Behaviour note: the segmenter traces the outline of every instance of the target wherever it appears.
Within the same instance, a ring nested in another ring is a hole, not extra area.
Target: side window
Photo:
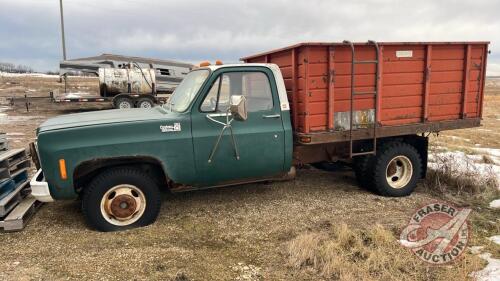
[[[201,106],[201,111],[206,112],[225,112],[229,105],[229,95],[230,97],[229,88],[230,90],[229,83],[230,83],[228,75],[219,76],[210,89]]]
[[[247,107],[249,112],[255,112],[269,110],[273,109],[273,104],[271,88],[267,75],[261,72],[228,72],[219,77],[213,84],[203,102],[200,109],[204,112],[226,112],[229,107],[230,96],[235,95],[242,95],[246,97],[247,101]]]
[[[247,99],[248,112],[253,112],[267,110],[271,110],[273,107],[273,103],[271,89],[267,75],[261,72],[253,72],[249,73],[244,73],[242,78],[243,82],[242,93]]]
[[[220,76],[213,84],[210,90],[204,100],[201,106],[201,111],[206,112],[213,112],[216,110],[217,98],[219,90],[220,80]]]

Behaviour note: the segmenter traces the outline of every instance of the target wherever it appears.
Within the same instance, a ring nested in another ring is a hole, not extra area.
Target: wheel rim
[[[140,108],[145,108],[147,109],[152,108],[152,104],[150,102],[146,101],[142,101],[139,105]]]
[[[413,171],[412,163],[408,157],[400,155],[395,157],[391,160],[387,166],[386,171],[386,178],[388,183],[392,188],[399,189],[404,188],[410,181],[412,177]]]
[[[110,223],[114,225],[123,226],[129,225],[137,221],[144,213],[146,206],[146,200],[142,191],[134,185],[122,184],[110,188],[103,196],[101,201],[100,208],[102,216]]]
[[[125,101],[121,101],[119,104],[119,108],[122,109],[127,109],[131,108],[131,106],[129,102]]]

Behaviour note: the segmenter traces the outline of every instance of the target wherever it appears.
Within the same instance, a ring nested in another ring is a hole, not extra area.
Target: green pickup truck
[[[314,136],[294,133],[286,87],[280,68],[276,64],[258,63],[228,65],[207,65],[191,71],[175,91],[167,104],[149,109],[110,110],[66,115],[46,120],[38,129],[32,155],[40,168],[31,181],[33,195],[41,201],[48,201],[81,198],[83,215],[90,226],[101,231],[113,231],[152,224],[160,211],[162,188],[173,192],[280,179],[292,179],[295,175],[295,166],[311,163],[329,163],[340,161],[352,164],[360,183],[385,196],[409,196],[426,170],[427,138],[405,132],[381,135],[377,142],[376,151],[350,155],[348,147],[353,143],[344,130],[342,137],[334,140],[326,138],[328,131]],[[354,146],[363,152],[363,145],[371,146],[372,138],[368,135]]]

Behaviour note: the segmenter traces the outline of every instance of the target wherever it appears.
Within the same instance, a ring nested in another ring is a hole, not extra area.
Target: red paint
[[[354,110],[373,109],[378,102],[377,122],[382,126],[402,125],[436,121],[481,117],[488,42],[448,42],[380,43],[379,83],[378,99],[373,94],[357,95],[354,99]],[[349,45],[338,43],[304,43],[256,55],[243,58],[245,62],[276,63],[280,68],[284,78],[292,111],[292,119],[296,132],[305,133],[332,130],[334,122],[334,113],[350,111],[351,87],[350,83],[351,67],[351,51]],[[375,73],[377,65],[373,64],[357,64],[355,68],[355,92],[375,92],[376,80]],[[376,60],[375,47],[366,43],[355,43],[355,60]],[[396,56],[397,51],[412,51],[412,57]]]

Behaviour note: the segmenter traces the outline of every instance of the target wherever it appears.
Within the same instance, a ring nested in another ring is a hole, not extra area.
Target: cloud
[[[358,41],[373,39],[380,41],[447,41],[480,40],[491,41],[490,65],[500,64],[500,57],[494,52],[500,44],[500,18],[496,14],[500,7],[500,2],[481,0],[472,1],[434,0],[411,1],[383,0],[345,1],[323,0],[296,1],[288,0],[229,0],[225,1],[203,0],[147,0],[110,0],[106,1],[90,0],[63,0],[64,4],[68,57],[73,58],[106,53],[146,56],[195,62],[208,59],[213,60],[236,61],[243,56],[304,41],[340,41],[347,39]],[[61,56],[58,0],[0,0],[0,61],[8,59],[12,62],[22,61],[40,70],[56,69]]]

